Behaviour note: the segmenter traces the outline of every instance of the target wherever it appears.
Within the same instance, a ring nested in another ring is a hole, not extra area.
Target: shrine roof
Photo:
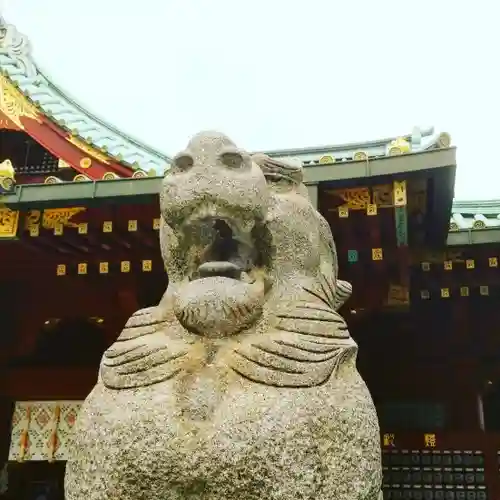
[[[0,89],[11,92],[11,103],[0,98],[0,111],[8,117],[6,128],[23,129],[53,154],[93,180],[97,180],[110,171],[115,172],[118,177],[130,177],[135,170],[160,175],[171,161],[168,156],[127,135],[82,107],[64,91],[59,88],[40,68],[35,61],[28,38],[17,31],[16,27],[7,23],[0,15]],[[336,171],[343,167],[344,162],[352,164],[335,174],[335,178],[348,178],[357,170],[361,169],[360,161],[364,161],[404,155],[406,164],[408,156],[436,149],[441,150],[451,149],[451,137],[445,132],[436,133],[433,127],[425,129],[415,127],[411,133],[395,137],[347,144],[307,148],[267,151],[268,155],[279,158],[299,157],[305,166],[316,166],[313,177],[319,174],[321,167],[327,166]],[[53,144],[56,128],[62,138],[92,158],[94,162],[101,162],[100,167],[93,175],[92,169],[82,172],[78,162],[89,159],[63,153],[67,144],[57,146]],[[33,122],[38,120],[45,128],[44,132]],[[16,115],[13,120],[9,114],[14,110]],[[43,120],[39,119],[38,113],[43,115]],[[395,172],[397,162],[393,162]],[[24,119],[31,123],[29,127]]]
[[[472,200],[470,201],[454,201],[452,208],[452,213],[450,221],[450,230],[448,238],[448,245],[482,244],[495,243],[500,242],[500,200]]]
[[[36,133],[32,135],[28,126],[24,127],[25,123],[20,123],[19,117],[37,119],[37,111],[50,121],[52,128],[59,128],[67,140],[88,153],[94,151],[94,156],[111,166],[115,163],[128,168],[132,174],[135,170],[154,171],[157,175],[163,173],[165,167],[170,161],[169,157],[125,134],[83,108],[53,83],[40,69],[34,59],[28,38],[0,16],[0,86],[4,94],[0,102],[0,109],[9,121],[17,122],[18,129],[24,129],[37,140]],[[41,144],[58,156],[58,148],[49,144]],[[126,170],[118,168],[117,172],[122,177],[128,176]],[[6,102],[6,88],[11,102]]]
[[[423,129],[416,126],[410,134],[374,140],[336,145],[266,151],[269,156],[277,158],[297,157],[301,160],[304,166],[361,160],[374,159],[386,156],[395,156],[403,154],[424,152],[434,149],[445,149],[451,147],[451,136],[445,132],[436,132],[433,127]]]

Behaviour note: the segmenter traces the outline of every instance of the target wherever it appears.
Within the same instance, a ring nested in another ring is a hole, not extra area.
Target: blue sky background
[[[448,131],[458,149],[457,199],[500,198],[499,120],[500,114],[500,71],[498,67],[500,3],[496,0],[461,2],[449,0],[420,0],[414,3],[389,0],[254,0],[247,2],[226,0],[87,0],[83,2],[55,0],[0,0],[1,14],[31,39],[36,60],[52,80],[89,110],[132,135],[171,155],[184,146],[190,136],[203,128],[218,129],[230,135],[241,146],[250,150],[301,147],[357,141],[406,134],[415,126],[435,125],[437,131]]]

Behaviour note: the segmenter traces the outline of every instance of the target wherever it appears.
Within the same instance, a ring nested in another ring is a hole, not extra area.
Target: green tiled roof
[[[450,230],[448,238],[448,245],[454,245],[479,244],[496,243],[500,242],[500,200],[491,200],[459,201],[458,200],[453,203],[450,223]]]

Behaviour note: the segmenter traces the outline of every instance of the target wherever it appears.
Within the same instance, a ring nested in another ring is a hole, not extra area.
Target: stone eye
[[[174,165],[180,170],[187,170],[193,166],[194,162],[193,158],[191,155],[187,154],[179,154],[174,160]]]
[[[230,168],[235,169],[241,168],[244,164],[244,159],[240,152],[225,152],[220,155],[220,158],[223,164]]]

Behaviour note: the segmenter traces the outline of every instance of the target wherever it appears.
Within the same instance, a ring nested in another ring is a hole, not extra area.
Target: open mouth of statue
[[[255,218],[251,212],[237,207],[226,207],[214,204],[198,205],[176,230],[179,239],[178,265],[182,265],[183,279],[174,289],[174,307],[175,315],[183,326],[191,332],[209,337],[219,338],[236,333],[252,323],[261,314],[266,295],[271,286],[267,272],[271,267],[271,241],[266,224]]]
[[[255,220],[242,217],[230,217],[214,207],[206,207],[192,215],[184,224],[184,235],[189,241],[190,254],[187,258],[189,270],[188,275],[190,281],[206,278],[217,277],[223,277],[252,284],[255,280],[255,271],[263,266],[264,256],[262,240],[259,236],[259,230]]]

